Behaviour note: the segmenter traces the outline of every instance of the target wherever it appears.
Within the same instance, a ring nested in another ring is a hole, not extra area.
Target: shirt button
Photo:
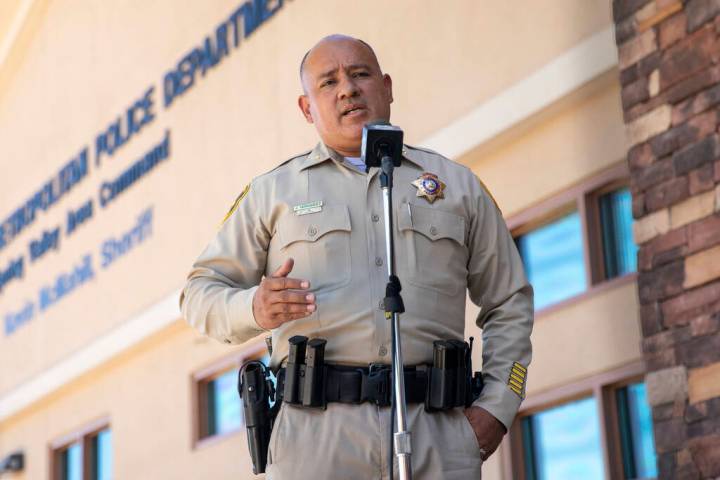
[[[386,356],[388,352],[387,353],[387,348],[383,345],[381,345],[378,352],[380,356]]]
[[[310,226],[307,232],[310,237],[314,237],[317,233],[317,228],[314,226]]]
[[[437,235],[437,228],[435,226],[431,226],[430,228],[430,232],[433,236]]]
[[[371,217],[372,221],[374,222],[378,222],[379,220],[379,215],[375,214],[374,213]]]
[[[382,258],[378,257],[376,257],[375,262],[376,266],[378,266],[378,267],[383,265],[383,261]]]

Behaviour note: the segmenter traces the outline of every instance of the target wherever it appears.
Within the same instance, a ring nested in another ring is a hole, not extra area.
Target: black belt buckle
[[[368,370],[367,376],[363,375],[362,397],[368,401],[382,407],[391,405],[391,371],[390,366],[382,364],[370,364]]]

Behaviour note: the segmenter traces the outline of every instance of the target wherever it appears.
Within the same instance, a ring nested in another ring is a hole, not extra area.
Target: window
[[[98,480],[110,480],[112,477],[112,452],[111,445],[112,439],[110,430],[106,428],[93,437],[91,441],[91,478]]]
[[[110,480],[112,476],[112,435],[106,421],[95,423],[56,442],[52,445],[53,457],[53,480]]]
[[[241,401],[237,390],[238,376],[238,371],[233,369],[208,382],[206,387],[207,391],[207,415],[208,435],[213,435],[225,433],[238,429],[243,424],[243,411]]]
[[[637,246],[633,243],[632,228],[632,199],[627,183],[627,166],[623,162],[587,181],[510,218],[507,223],[514,237],[529,280],[534,287],[536,312],[577,296],[615,278],[626,277],[637,270]]]
[[[641,361],[613,371],[597,375],[558,389],[533,396],[525,400],[518,419],[511,428],[509,438],[511,450],[511,477],[521,480],[535,480],[576,478],[589,479],[613,478],[630,480],[656,478],[657,472],[651,410],[647,402],[645,386],[639,379],[644,367]]]
[[[654,440],[651,410],[647,402],[646,390],[644,383],[635,383],[616,391],[620,434],[625,478],[630,479],[650,478],[657,476],[656,456],[654,449]]]
[[[83,473],[82,464],[82,444],[76,441],[60,453],[61,473],[59,480],[82,480]]]
[[[586,289],[585,268],[583,253],[581,222],[577,211],[516,238],[516,242],[525,267],[526,273],[534,289],[535,306],[538,310],[580,293]]]
[[[589,397],[549,409],[522,419],[522,429],[525,454],[526,476],[527,480],[546,480],[580,478],[587,480],[604,480],[600,426],[596,399]]]
[[[244,431],[243,407],[238,391],[238,377],[240,368],[247,360],[258,359],[267,365],[270,361],[264,343],[255,345],[231,356],[214,363],[201,371],[194,374],[192,379],[194,404],[194,443],[204,442],[213,438],[220,438],[238,431]]]
[[[637,270],[637,247],[634,243],[632,233],[632,201],[630,192],[628,188],[622,188],[599,196],[598,203],[602,236],[603,258],[605,274],[605,278],[611,279]]]

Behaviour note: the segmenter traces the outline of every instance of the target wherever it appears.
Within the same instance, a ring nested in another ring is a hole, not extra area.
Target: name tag
[[[313,201],[315,202],[310,202],[297,205],[293,207],[293,211],[297,216],[315,213],[322,211],[323,201]]]

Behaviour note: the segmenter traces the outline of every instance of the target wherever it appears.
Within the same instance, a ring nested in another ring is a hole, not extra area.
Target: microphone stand
[[[404,365],[402,356],[399,327],[399,314],[405,312],[403,301],[400,295],[401,287],[399,279],[395,274],[395,265],[392,206],[393,168],[401,166],[401,153],[403,145],[403,131],[383,120],[368,123],[363,127],[362,148],[362,157],[368,172],[370,167],[380,167],[380,184],[383,194],[383,202],[388,281],[384,301],[385,317],[391,322],[393,394],[391,398],[391,419],[395,416],[393,435],[391,443],[398,461],[400,480],[411,480],[411,435],[407,425],[407,419],[404,378]],[[392,454],[388,456],[390,478],[393,478],[393,460]]]
[[[412,479],[411,464],[411,433],[407,428],[407,419],[405,393],[403,360],[399,332],[399,314],[405,311],[400,293],[401,287],[399,279],[395,274],[394,239],[393,231],[392,201],[393,176],[394,166],[392,158],[384,152],[381,161],[380,183],[383,194],[383,202],[388,276],[388,280],[384,305],[386,318],[391,319],[392,355],[392,368],[394,403],[396,410],[395,432],[393,438],[394,451],[398,460],[400,480],[408,480]],[[389,468],[392,472],[392,459],[389,459],[390,464]]]

